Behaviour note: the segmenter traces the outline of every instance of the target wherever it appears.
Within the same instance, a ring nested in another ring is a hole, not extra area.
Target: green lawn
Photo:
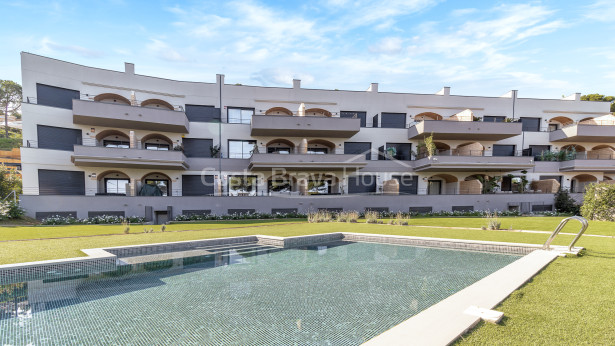
[[[505,320],[499,325],[481,325],[457,343],[484,344],[606,344],[615,344],[615,330],[612,326],[615,319],[615,302],[613,291],[615,284],[615,238],[583,236],[578,244],[588,249],[583,257],[559,258],[497,308],[505,313]],[[157,233],[123,234],[120,226],[13,227],[0,229],[0,239],[23,238],[29,236],[35,238],[79,235],[86,234],[95,236],[75,238],[0,242],[0,263],[7,263],[77,256],[83,255],[79,249],[90,248],[256,234],[286,236],[341,231],[392,234],[542,244],[549,235],[543,234],[497,231],[363,224],[347,224],[335,223],[311,224],[294,220],[276,220],[276,222],[265,221],[214,222],[194,224],[179,224],[167,226],[169,232],[159,233],[159,226],[153,226]],[[430,226],[479,227],[485,224],[485,220],[478,218],[412,218],[410,224]],[[502,218],[504,226],[508,221],[516,228],[551,231],[562,218],[537,217],[533,218]],[[601,234],[615,236],[614,224],[592,222],[588,233]],[[566,244],[571,241],[572,236],[559,235],[554,244]],[[570,223],[563,232],[576,232],[578,225]],[[133,232],[142,232],[143,226],[133,226]],[[13,236],[11,230],[22,232],[19,236]],[[189,229],[195,231],[171,232]],[[110,233],[116,234],[96,236]]]

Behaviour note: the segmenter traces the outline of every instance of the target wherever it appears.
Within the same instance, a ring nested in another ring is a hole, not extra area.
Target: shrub
[[[72,217],[73,216],[64,217],[57,215],[56,215],[43,219],[41,223],[44,225],[60,225],[83,224],[122,224],[126,221],[129,223],[142,223],[146,220],[142,217],[133,216],[126,218],[118,216],[110,216],[106,215],[93,217],[89,218],[80,219]]]
[[[379,213],[375,211],[367,211],[365,214],[366,223],[378,223]]]
[[[554,206],[556,211],[562,213],[568,213],[578,215],[580,211],[580,207],[573,198],[569,194],[568,190],[560,189],[556,194],[554,200]]]
[[[497,230],[501,229],[501,222],[498,218],[498,214],[497,210],[493,212],[486,211],[484,216],[487,220],[487,224],[486,229],[491,230]]]
[[[24,209],[20,206],[18,202],[8,201],[3,203],[2,208],[2,216],[3,218],[14,219],[18,219],[22,218],[25,214],[25,209]]]
[[[615,185],[607,184],[598,184],[594,183],[587,186],[585,191],[583,204],[580,209],[581,215],[586,218],[592,220],[615,221]]]
[[[329,222],[333,220],[333,216],[330,212],[322,210],[321,211],[313,212],[308,213],[308,222],[312,223]]]

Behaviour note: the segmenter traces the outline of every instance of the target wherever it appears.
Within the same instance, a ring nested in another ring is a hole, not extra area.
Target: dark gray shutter
[[[399,193],[402,194],[417,194],[418,190],[418,176],[410,176],[404,175],[402,176],[392,176],[394,177],[392,178],[397,180],[399,184]]]
[[[536,132],[540,131],[540,124],[541,118],[522,117],[521,119],[520,117],[522,124],[522,131],[525,131]]]
[[[345,142],[344,145],[344,154],[361,154],[365,153],[366,157],[366,160],[371,160],[371,142]]]
[[[37,133],[38,147],[40,148],[60,150],[73,151],[74,149],[74,145],[82,145],[82,131],[79,129],[70,129],[66,128],[37,125]]]
[[[413,207],[409,207],[409,212],[411,213],[424,214],[431,213],[433,209],[431,206],[417,206]]]
[[[492,156],[515,156],[515,145],[493,145],[493,149]]]
[[[472,206],[452,206],[452,211],[455,212],[455,211],[464,212],[473,211],[474,209],[474,207]]]
[[[376,192],[377,185],[377,181],[376,176],[370,175],[364,175],[356,177],[348,177],[348,194],[365,193],[372,193]]]
[[[386,128],[406,128],[406,113],[386,113],[382,112],[381,115],[381,126],[379,127]]]
[[[187,138],[183,138],[182,142],[184,149],[184,153],[186,157],[198,157],[211,158],[211,151],[210,149],[213,145],[213,139],[203,139]]]
[[[194,122],[219,122],[221,117],[220,114],[221,114],[220,109],[213,106],[203,105],[190,105],[186,104],[185,107],[185,112],[187,117],[189,121]]]
[[[360,126],[362,127],[366,127],[366,112],[354,111],[341,111],[340,113],[340,117],[343,118],[356,118],[354,117],[361,119]]]
[[[214,195],[214,175],[207,175],[203,176],[199,175],[182,175],[182,196],[193,196]]]
[[[38,170],[39,190],[39,195],[85,195],[85,179],[84,172],[76,171],[48,170],[40,169]]]
[[[373,122],[372,127],[376,128],[380,126],[378,126],[379,120],[379,115],[377,114],[373,116],[372,121]]]
[[[46,85],[36,83],[37,95],[37,104],[62,108],[68,109],[72,109],[72,99],[80,99],[80,91],[68,89]]]

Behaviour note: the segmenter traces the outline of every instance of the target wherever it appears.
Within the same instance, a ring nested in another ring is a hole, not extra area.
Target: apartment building
[[[364,91],[306,89],[298,79],[288,88],[225,84],[224,75],[217,75],[214,83],[178,81],[135,74],[135,66],[126,62],[124,71],[113,71],[84,66],[22,52],[23,126],[22,170],[24,191],[21,200],[29,216],[40,218],[55,214],[85,217],[104,214],[142,216],[161,223],[179,214],[201,213],[270,212],[306,211],[319,209],[350,210],[426,211],[484,209],[535,211],[552,210],[554,193],[560,186],[579,194],[589,182],[610,181],[615,177],[615,122],[606,103],[581,101],[579,93],[560,99],[520,98],[515,90],[498,97],[453,95],[447,86],[433,94],[379,92],[376,82]]]

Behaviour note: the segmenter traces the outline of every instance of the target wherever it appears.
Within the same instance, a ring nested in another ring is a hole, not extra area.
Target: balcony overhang
[[[615,173],[615,160],[611,159],[606,159],[602,160],[598,159],[574,159],[576,160],[561,161],[559,169],[562,172],[594,172]]]
[[[461,140],[484,141],[496,141],[516,136],[522,133],[522,123],[490,122],[464,121],[426,120],[415,124],[409,127],[408,134],[408,139],[423,139],[429,136],[433,133],[434,140]]]
[[[349,138],[359,132],[361,119],[355,118],[322,117],[312,116],[291,116],[269,115],[256,115],[252,117],[251,132],[251,136],[276,136],[299,137],[319,137],[342,138]]]
[[[488,171],[507,172],[519,170],[526,170],[534,167],[534,162],[533,157],[493,156],[433,156],[420,159],[414,162],[414,170],[420,172],[443,172],[466,171]]]
[[[78,124],[92,126],[103,126],[108,127],[121,128],[179,133],[189,133],[189,122],[184,112],[156,108],[142,107],[111,103],[81,100],[73,100],[73,123]]]
[[[607,142],[605,143],[615,142],[615,125],[598,125],[578,124],[574,124],[549,133],[549,140],[552,142]]]
[[[256,153],[250,158],[249,169],[253,171],[277,169],[284,169],[290,171],[334,170],[332,171],[345,170],[356,170],[366,166],[367,162],[364,155],[342,154],[260,154]]]
[[[140,149],[129,149],[81,146],[76,145],[71,160],[76,166],[93,167],[135,168],[156,169],[185,170],[189,168],[184,155],[182,151],[159,151]]]

